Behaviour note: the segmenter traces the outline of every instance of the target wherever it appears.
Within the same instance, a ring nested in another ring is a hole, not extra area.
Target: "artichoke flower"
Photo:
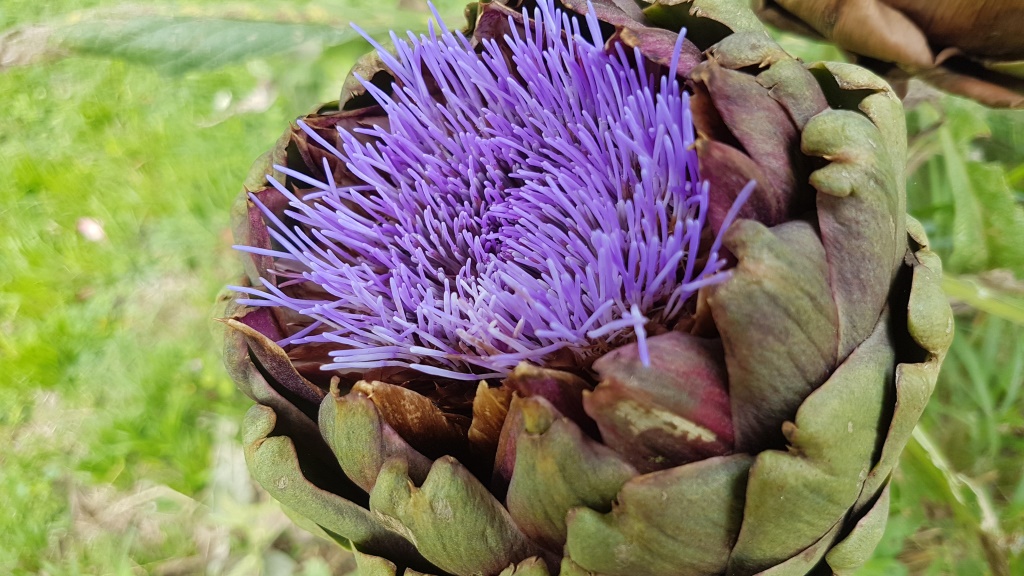
[[[974,99],[990,106],[1017,108],[1024,107],[1024,37],[1019,33],[1024,20],[1024,5],[1018,0],[991,0],[984,2],[966,0],[754,0],[758,13],[763,19],[785,29],[827,39],[861,58],[861,62],[895,79],[916,76],[941,89]]]
[[[255,167],[234,214],[236,240],[244,254],[246,282],[233,288],[225,322],[225,364],[240,389],[256,403],[246,415],[243,432],[247,463],[254,477],[299,524],[354,551],[361,575],[718,575],[850,573],[869,558],[886,524],[892,471],[932,391],[952,330],[952,314],[940,288],[941,265],[919,225],[905,214],[903,173],[906,141],[901,105],[887,83],[853,64],[799,63],[775,45],[750,9],[737,1],[666,2],[640,6],[622,0],[528,0],[472,4],[465,34],[436,24],[427,35],[393,38],[357,64],[339,99],[297,122]]]

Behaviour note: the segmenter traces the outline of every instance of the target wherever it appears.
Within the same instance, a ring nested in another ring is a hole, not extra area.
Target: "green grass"
[[[283,130],[285,119],[299,115],[338,86],[298,85],[295,98],[279,98],[265,114],[226,114],[215,109],[217,99],[246,97],[266,75],[285,70],[285,60],[208,72],[169,77],[140,66],[101,59],[73,58],[39,66],[13,69],[0,76],[0,95],[6,111],[0,117],[0,226],[5,231],[0,238],[0,409],[0,521],[0,574],[62,574],[129,573],[132,567],[201,553],[190,528],[172,520],[150,531],[167,532],[155,542],[138,536],[147,515],[88,522],[78,502],[103,492],[101,510],[148,486],[161,486],[189,497],[171,508],[208,498],[215,430],[223,421],[236,422],[246,408],[222,368],[210,320],[217,291],[237,274],[226,224],[228,210],[251,163]],[[101,225],[106,238],[92,242],[76,230],[81,218],[92,218]],[[192,524],[213,522],[206,512]]]
[[[0,553],[0,572],[41,570],[54,546],[54,531],[68,528],[67,490],[80,483],[108,483],[123,489],[154,479],[186,494],[198,493],[208,481],[210,429],[218,414],[232,419],[243,412],[222,372],[209,325],[210,302],[235,265],[224,236],[224,208],[231,200],[248,162],[278,130],[253,115],[236,117],[206,130],[196,126],[209,112],[213,95],[224,86],[243,88],[253,81],[241,70],[173,80],[118,62],[69,60],[48,66],[14,70],[0,77],[0,91],[9,108],[0,123],[0,165],[6,177],[0,193],[4,264],[0,274],[3,308],[3,370],[0,374],[0,433],[5,445],[0,490],[11,500],[0,517],[0,531],[12,537]],[[100,221],[107,238],[92,243],[75,230],[80,217]]]
[[[908,210],[923,222],[946,267],[946,287],[957,314],[956,334],[932,400],[894,476],[892,514],[884,541],[866,574],[988,574],[1008,576],[1024,573],[1024,356],[1024,238],[1024,205],[1018,175],[1024,165],[1024,146],[1019,135],[1024,127],[1024,113],[988,110],[972,102],[932,94],[908,111],[911,161],[908,177]]]
[[[143,66],[98,57],[57,59],[0,73],[0,342],[0,574],[292,574],[312,576],[345,572],[347,557],[295,530],[272,502],[251,490],[237,444],[236,424],[247,406],[223,372],[211,319],[216,293],[237,276],[238,264],[230,249],[226,215],[251,162],[278,137],[286,121],[333,97],[360,46],[269,57],[216,69],[167,74]],[[864,574],[1024,574],[1024,324],[1022,315],[1024,258],[1016,253],[1024,174],[1024,114],[991,111],[951,98],[936,98],[909,112],[915,166],[909,185],[911,211],[923,220],[963,295],[957,305],[958,333],[933,400],[894,480],[892,517],[882,546]],[[111,2],[68,0],[57,3],[10,1],[0,11],[0,27],[24,24]],[[330,21],[347,6],[340,1],[287,3],[286,14]],[[93,242],[76,229],[84,217],[100,223],[105,237]],[[259,114],[237,108],[247,97]],[[364,11],[375,2],[348,2]]]

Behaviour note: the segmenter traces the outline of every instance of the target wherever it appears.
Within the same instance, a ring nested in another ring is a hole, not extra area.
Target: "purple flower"
[[[352,546],[358,564],[396,573],[471,575],[585,573],[612,576],[851,572],[866,560],[885,520],[894,465],[929,397],[952,335],[952,316],[941,290],[941,268],[920,225],[904,215],[905,134],[900,100],[883,81],[850,64],[804,64],[785,53],[741,1],[693,0],[640,5],[615,0],[556,0],[571,16],[556,13],[551,0],[472,3],[466,39],[440,28],[355,64],[370,84],[347,80],[340,101],[323,106],[289,129],[258,162],[231,217],[238,243],[253,247],[243,259],[249,293],[225,310],[225,364],[240,390],[255,402],[242,424],[247,464],[257,482],[315,531]],[[661,26],[686,21],[694,28],[694,43]]]
[[[468,380],[506,376],[521,360],[539,363],[567,351],[584,367],[606,351],[635,339],[646,364],[646,331],[673,327],[697,289],[726,278],[719,237],[701,245],[708,209],[708,185],[699,176],[688,96],[676,75],[678,55],[668,70],[648,65],[638,51],[628,53],[619,43],[607,49],[592,11],[583,25],[544,0],[500,41],[486,40],[478,52],[464,36],[437,22],[424,37],[393,38],[395,54],[375,45],[396,81],[390,95],[367,81],[363,85],[387,113],[388,125],[342,132],[340,150],[300,122],[307,135],[336,156],[363,182],[354,186],[338,186],[325,160],[322,181],[278,165],[277,170],[316,189],[300,197],[275,180],[269,182],[290,200],[288,226],[252,196],[268,218],[279,249],[237,248],[274,257],[279,286],[265,280],[263,289],[234,288],[253,296],[240,304],[289,308],[315,321],[281,344],[323,342],[334,347],[322,369],[347,373],[382,367],[411,368],[429,375]],[[296,283],[314,283],[321,298],[299,297],[285,289]],[[748,185],[728,221],[753,187]]]

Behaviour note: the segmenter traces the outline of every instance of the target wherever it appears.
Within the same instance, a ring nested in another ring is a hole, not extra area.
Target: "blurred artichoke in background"
[[[226,364],[238,387],[256,402],[244,424],[247,462],[255,478],[305,527],[354,550],[362,574],[674,575],[850,573],[869,558],[887,521],[890,475],[931,393],[952,329],[952,315],[939,287],[941,268],[919,225],[904,214],[905,131],[900,102],[883,81],[855,65],[800,63],[778,48],[743,0],[636,6],[627,0],[471,4],[466,36],[437,27],[425,36],[400,38],[359,62],[340,99],[298,122],[255,167],[234,217],[247,274],[226,313]]]
[[[784,29],[827,39],[861,58],[860,62],[896,80],[916,76],[944,90],[972,98],[989,106],[1019,108],[1024,106],[1024,6],[1020,0],[994,0],[982,2],[970,0],[754,0],[758,13],[763,19]]]

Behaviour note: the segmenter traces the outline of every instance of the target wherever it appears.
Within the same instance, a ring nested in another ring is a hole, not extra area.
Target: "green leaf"
[[[990,256],[984,237],[984,219],[981,206],[968,173],[967,162],[956,143],[953,130],[947,125],[938,129],[945,170],[946,184],[952,193],[955,206],[952,235],[952,253],[949,260],[949,267],[954,270],[968,270],[973,271],[984,269]]]
[[[293,23],[201,17],[151,16],[124,20],[112,19],[84,21],[65,28],[60,36],[59,44],[69,51],[81,54],[118,58],[151,66],[168,73],[181,73],[197,69],[212,69],[254,58],[285,52],[313,43],[323,46],[336,46],[361,39],[354,29],[336,28],[320,24]]]
[[[1019,274],[1024,273],[1024,210],[1013,188],[1021,179],[1024,170],[1009,170],[1018,160],[1016,129],[1019,121],[1013,116],[996,114],[974,103],[954,98],[942,99],[939,111],[925,105],[912,112],[910,119],[920,132],[915,139],[911,164],[915,168],[910,175],[911,207],[931,227],[936,249],[944,258],[949,269],[955,272],[972,273],[1003,267]]]
[[[400,10],[396,2],[371,11],[346,7],[342,18],[326,16],[323,11],[299,11],[260,4],[234,4],[228,7],[167,6],[125,4],[84,11],[65,17],[0,32],[0,70],[52,60],[72,55],[86,55],[120,59],[153,67],[165,73],[178,74],[194,70],[206,70],[308,47],[334,47],[362,41],[362,36],[348,24],[355,22],[372,37],[382,38],[391,30],[401,31],[423,29],[429,15],[421,11]]]
[[[950,298],[967,304],[978,310],[1009,321],[1024,327],[1024,298],[1016,297],[1004,292],[985,285],[976,278],[946,274],[943,279],[942,288]]]
[[[992,129],[989,124],[989,109],[975,102],[960,98],[948,97],[943,100],[944,122],[950,128],[960,150],[960,156],[964,156],[969,152],[972,145],[980,139],[990,138],[992,134]]]
[[[1013,192],[1008,185],[1004,170],[1000,165],[970,162],[967,166],[968,175],[978,202],[982,210],[984,240],[990,256],[987,264],[989,268],[1006,268],[1012,270],[1019,276],[1024,275],[1024,208],[1015,200]]]

